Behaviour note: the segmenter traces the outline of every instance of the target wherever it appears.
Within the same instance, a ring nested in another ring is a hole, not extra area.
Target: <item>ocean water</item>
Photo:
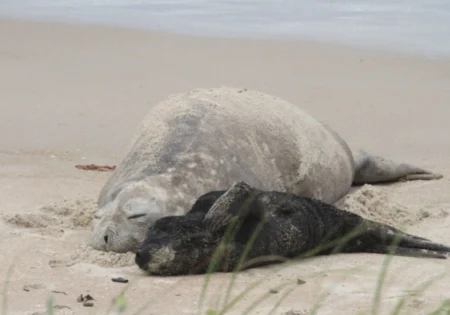
[[[417,53],[429,56],[450,56],[450,0],[0,0],[0,15],[41,20],[65,21],[106,24],[168,31],[185,34],[196,35],[236,37],[310,39],[356,45],[373,46],[403,52]]]

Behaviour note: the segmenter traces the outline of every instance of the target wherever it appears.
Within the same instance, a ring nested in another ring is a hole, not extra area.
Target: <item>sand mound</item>
[[[93,215],[97,208],[97,202],[93,199],[83,199],[79,200],[65,200],[61,202],[42,206],[37,211],[28,213],[6,214],[2,216],[3,220],[7,223],[21,228],[25,228],[41,235],[58,237],[64,234],[65,230],[86,229],[90,227]],[[121,267],[134,265],[134,253],[121,254],[110,252],[103,252],[92,249],[88,244],[82,244],[75,249],[68,259],[58,260],[54,261],[53,265],[63,265],[68,267],[80,263],[90,263],[105,267]]]
[[[345,196],[337,205],[339,207],[357,214],[365,218],[394,226],[400,228],[415,224],[429,217],[444,217],[449,214],[445,211],[436,211],[431,214],[424,209],[412,206],[406,207],[392,200],[387,192],[383,188],[365,184],[356,191]]]
[[[6,223],[14,225],[18,227],[37,230],[43,234],[47,234],[54,235],[55,230],[83,228],[90,226],[94,212],[97,206],[95,199],[85,199],[72,201],[64,200],[63,202],[42,206],[35,212],[12,214],[6,214],[2,216],[3,219]]]
[[[134,261],[135,257],[133,253],[128,253],[122,254],[111,252],[106,252],[98,251],[94,249],[87,245],[82,245],[77,248],[75,253],[70,256],[70,262],[65,265],[69,267],[74,265],[78,263],[89,263],[104,267],[122,267],[134,265],[135,263]]]
[[[127,253],[121,254],[113,252],[104,252],[95,250],[87,244],[82,244],[74,247],[74,250],[67,251],[64,253],[60,253],[55,256],[55,259],[50,260],[49,264],[52,268],[61,267],[71,267],[78,264],[91,264],[102,267],[109,268],[133,266],[136,265],[134,261],[135,257],[134,253]]]

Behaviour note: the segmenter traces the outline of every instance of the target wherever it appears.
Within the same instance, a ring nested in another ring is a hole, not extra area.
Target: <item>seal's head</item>
[[[145,239],[136,254],[135,259],[136,264],[143,270],[151,275],[170,275],[191,274],[203,272],[208,266],[211,255],[215,247],[215,242],[211,239],[206,231],[203,221],[204,214],[192,214],[194,215],[172,216],[164,217],[159,220],[152,226],[149,229]]]
[[[161,195],[153,190],[145,183],[139,182],[129,183],[125,186],[106,203],[98,209],[93,218],[93,231],[90,245],[95,249],[103,251],[111,251],[119,253],[132,252],[136,251],[144,239],[149,226],[155,223],[164,213],[164,200]]]

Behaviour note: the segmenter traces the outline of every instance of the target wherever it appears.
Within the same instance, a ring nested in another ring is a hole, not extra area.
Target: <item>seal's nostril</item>
[[[107,245],[108,241],[108,236],[106,235],[105,234],[104,239],[104,240]]]
[[[136,258],[140,258],[141,256],[140,251],[136,252]]]

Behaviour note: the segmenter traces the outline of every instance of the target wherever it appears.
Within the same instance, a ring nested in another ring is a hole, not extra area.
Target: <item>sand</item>
[[[421,236],[449,244],[450,210],[450,153],[448,120],[450,116],[450,60],[426,60],[419,57],[308,42],[268,41],[197,38],[125,29],[30,22],[0,19],[0,179],[0,278],[5,280],[2,284],[2,310],[10,314],[44,314],[48,298],[53,296],[55,314],[107,314],[112,302],[126,288],[127,315],[147,305],[143,314],[206,314],[206,309],[221,309],[231,274],[217,274],[212,277],[201,306],[200,297],[205,278],[201,276],[161,278],[144,276],[133,263],[133,256],[96,252],[86,247],[90,222],[99,192],[110,173],[80,170],[74,165],[90,163],[116,165],[125,153],[138,124],[151,106],[168,95],[200,87],[233,86],[254,89],[279,96],[300,106],[316,118],[327,123],[353,145],[388,158],[409,162],[443,174],[444,179],[359,187],[343,200],[342,207],[370,218],[389,223]],[[313,258],[306,261],[245,271],[236,277],[231,294],[242,298],[226,314],[244,314],[247,307],[261,297],[267,296],[250,314],[268,314],[276,306],[273,314],[306,314],[321,300],[318,314],[355,314],[371,310],[381,266],[386,257],[382,255],[356,254]],[[388,314],[403,297],[410,296],[404,305],[404,314],[427,314],[449,298],[450,279],[440,274],[449,272],[450,261],[395,257],[391,262],[381,297],[380,314]],[[95,299],[93,307],[85,307],[76,301],[79,294],[91,294]],[[414,294],[416,286],[433,277],[437,279],[423,294]],[[128,278],[129,284],[114,283],[110,279],[117,276]],[[250,290],[246,287],[259,280],[263,281]],[[281,283],[289,286],[276,289]]]

